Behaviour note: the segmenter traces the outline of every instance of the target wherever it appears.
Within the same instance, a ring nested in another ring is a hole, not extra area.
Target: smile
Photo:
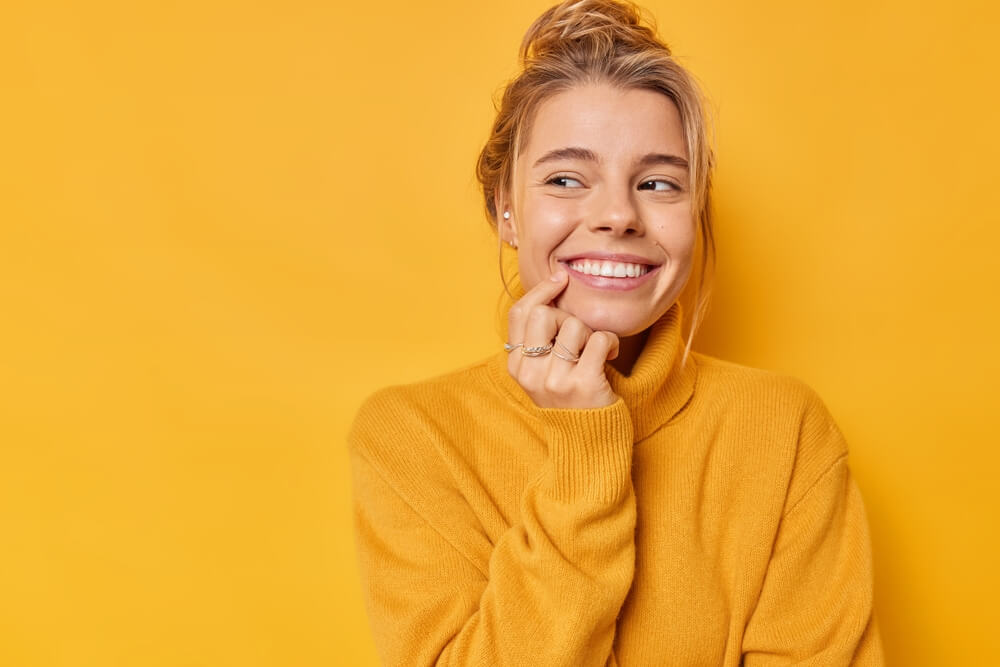
[[[568,266],[574,271],[588,275],[615,278],[632,278],[641,276],[648,272],[650,268],[648,265],[631,263],[583,259],[568,262]]]
[[[560,262],[566,267],[571,279],[577,283],[592,289],[604,291],[624,292],[636,289],[653,279],[658,275],[662,265],[583,258]]]

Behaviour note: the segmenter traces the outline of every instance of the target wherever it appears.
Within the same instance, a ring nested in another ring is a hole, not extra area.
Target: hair
[[[581,84],[605,83],[625,89],[646,89],[665,94],[678,108],[686,141],[692,199],[692,217],[698,226],[701,251],[696,303],[682,361],[686,363],[693,338],[708,309],[716,254],[711,211],[711,181],[714,162],[706,104],[694,77],[673,58],[671,50],[657,35],[654,21],[632,2],[615,0],[566,0],[546,10],[526,31],[520,49],[521,72],[504,87],[490,135],[479,156],[476,171],[484,196],[489,223],[498,231],[496,200],[497,193],[510,193],[518,155],[526,146],[538,106],[551,96]],[[501,278],[509,295],[501,261]]]

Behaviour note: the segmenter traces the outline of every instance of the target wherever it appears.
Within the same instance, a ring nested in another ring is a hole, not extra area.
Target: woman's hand
[[[607,331],[594,331],[577,318],[550,304],[569,282],[565,271],[560,271],[535,286],[513,305],[509,313],[509,342],[519,346],[508,354],[508,371],[538,406],[544,408],[596,408],[611,405],[619,399],[609,384],[604,371],[604,362],[617,357],[619,341],[615,334]],[[541,356],[529,356],[524,353],[526,348],[547,346],[556,342],[551,351]]]

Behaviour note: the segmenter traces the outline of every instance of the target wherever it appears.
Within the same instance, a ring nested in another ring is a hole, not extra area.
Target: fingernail
[[[550,276],[550,280],[554,282],[560,282],[566,277],[566,273],[560,270],[554,273]]]

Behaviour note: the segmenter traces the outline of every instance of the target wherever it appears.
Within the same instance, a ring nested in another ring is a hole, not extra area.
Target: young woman
[[[523,72],[508,85],[478,167],[488,214],[501,239],[516,248],[519,273],[504,350],[474,366],[426,382],[381,390],[364,403],[350,434],[357,540],[369,615],[382,659],[390,665],[868,665],[884,664],[873,608],[871,547],[863,501],[849,471],[847,444],[820,398],[800,381],[689,351],[696,321],[684,337],[679,296],[697,264],[701,289],[713,252],[709,197],[711,160],[698,88],[633,7],[610,0],[576,0],[550,8],[530,27],[522,46]],[[700,288],[695,320],[706,302]]]

